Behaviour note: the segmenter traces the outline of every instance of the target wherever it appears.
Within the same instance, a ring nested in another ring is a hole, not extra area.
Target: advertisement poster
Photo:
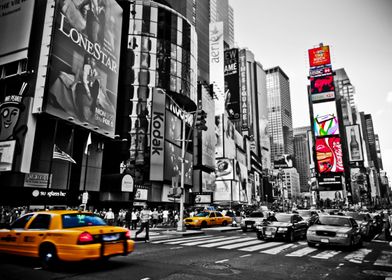
[[[320,174],[327,173],[335,172],[337,173],[344,172],[342,153],[342,149],[340,139],[339,137],[331,137],[327,138],[322,138],[316,139],[316,154],[318,169]]]
[[[314,132],[316,137],[322,136],[339,135],[339,127],[337,113],[336,109],[336,105],[334,101],[330,102],[325,102],[321,103],[313,104],[313,110],[314,122],[313,120]]]
[[[218,159],[216,159],[216,168],[215,173],[216,179],[217,181],[226,180],[234,180],[234,159],[222,158]]]
[[[234,137],[235,133],[234,134],[235,129],[234,125],[231,121],[227,116],[228,115],[224,115],[224,124],[225,122],[224,129],[224,156],[228,158],[235,158],[236,156],[236,152],[235,141]]]
[[[214,87],[214,91],[217,95],[217,99],[215,105],[215,114],[220,115],[224,113],[225,106],[224,85],[224,49],[223,26],[223,22],[212,22],[209,26],[210,37],[209,46],[210,70],[210,83],[212,83]]]
[[[232,197],[231,193],[232,191],[232,186],[231,188],[232,181],[228,180],[224,180],[226,181],[216,181],[216,185],[214,193],[214,201],[231,201]]]
[[[328,199],[332,201],[340,201],[344,199],[343,196],[343,191],[341,190],[338,190],[334,191],[319,191],[320,199],[326,200]]]
[[[347,147],[348,147],[349,155],[349,160],[350,162],[354,162],[363,161],[363,160],[362,139],[360,133],[360,129],[359,125],[350,125],[352,126],[347,126],[345,127],[346,131]]]
[[[2,0],[0,3],[0,32],[2,39],[0,42],[0,65],[26,58],[28,54],[27,51],[30,39],[30,34],[31,30],[34,7],[35,0],[14,1],[10,0]]]
[[[328,75],[332,75],[332,67],[330,65],[326,65],[324,66],[314,68],[310,68],[309,72],[309,76],[311,77],[315,77]]]
[[[283,155],[279,155],[275,156],[274,163],[274,168],[292,168],[293,166],[293,158],[291,154],[281,154]]]
[[[50,114],[66,120],[72,119],[73,123],[81,125],[98,133],[114,138],[116,105],[117,101],[117,91],[119,71],[119,63],[122,20],[122,9],[114,0],[92,1],[82,1],[81,5],[76,5],[76,1],[56,1],[56,9],[54,17],[54,32],[52,40],[51,65],[47,80],[47,88],[44,111]]]
[[[181,128],[182,130],[181,120],[168,110],[166,110],[165,134],[165,139],[181,147],[181,140],[180,142],[181,136]]]
[[[210,173],[204,172],[202,170],[202,180],[201,185],[202,183],[202,191],[205,192],[213,192],[215,189],[215,175],[214,173]]]
[[[10,141],[6,141],[0,142],[0,171],[11,171],[13,163],[14,157],[16,140],[12,140]]]
[[[136,190],[135,194],[134,199],[140,201],[146,201],[148,197],[148,189],[146,189],[136,188]]]
[[[172,177],[177,176],[181,174],[181,148],[174,145],[167,141],[165,141],[165,153],[164,176],[164,180],[172,180]],[[187,185],[192,185],[193,181],[192,182],[193,176],[193,159],[192,154],[186,153],[185,158],[184,170],[185,170],[184,176],[185,178],[184,183]]]
[[[238,49],[230,49],[225,51],[224,69],[225,91],[225,108],[228,115],[229,119],[236,120],[240,119],[240,95],[239,72]]]
[[[313,94],[325,92],[334,91],[335,89],[333,76],[332,75],[328,75],[328,76],[319,77],[315,77],[310,79],[311,85],[311,93]]]
[[[202,164],[209,167],[214,168],[215,166],[215,148],[217,139],[215,133],[215,105],[214,100],[207,91],[204,86],[201,87],[202,93],[202,109],[206,112],[207,116],[206,117],[206,121],[207,131],[201,131],[202,143],[203,143],[202,148]]]
[[[224,120],[223,115],[215,115],[215,135],[216,139],[215,144],[215,158],[223,157],[224,156],[223,149],[223,143],[224,141],[223,136],[224,138],[223,129],[223,122]]]
[[[194,203],[197,204],[211,204],[212,202],[212,193],[194,193]]]
[[[337,190],[341,190],[342,188],[342,176],[331,176],[325,175],[323,176],[318,178],[318,184],[319,190],[324,191]]]
[[[324,65],[329,64],[331,64],[329,46],[321,46],[321,47],[310,49],[308,50],[309,60],[310,67],[315,67]]]
[[[240,202],[246,203],[250,202],[251,193],[251,189],[248,185],[248,171],[245,165],[244,165],[238,161],[236,162],[235,171],[236,181],[237,181],[239,188],[239,198]]]

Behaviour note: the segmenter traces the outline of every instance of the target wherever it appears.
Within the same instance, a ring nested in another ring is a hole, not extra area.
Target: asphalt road
[[[230,232],[208,231],[206,235],[187,237],[172,237],[154,241],[150,243],[138,242],[134,253],[125,257],[116,257],[105,263],[95,262],[89,262],[73,264],[63,264],[55,271],[46,271],[39,267],[39,263],[33,259],[0,255],[0,279],[102,279],[107,280],[136,279],[140,280],[157,279],[198,279],[202,280],[213,279],[348,279],[392,279],[392,247],[387,244],[379,242],[364,242],[362,249],[346,250],[339,248],[309,248],[304,240],[291,243],[279,242],[266,242],[258,240],[253,232],[243,233],[239,231]]]

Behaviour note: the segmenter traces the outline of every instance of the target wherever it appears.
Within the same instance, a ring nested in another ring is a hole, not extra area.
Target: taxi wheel
[[[227,226],[227,221],[223,221],[222,224],[222,226]]]
[[[207,222],[205,221],[203,221],[200,226],[202,228],[206,228],[207,226]]]
[[[56,249],[54,245],[50,244],[42,244],[40,248],[39,255],[42,266],[45,269],[51,269],[55,267],[58,262],[58,259]]]

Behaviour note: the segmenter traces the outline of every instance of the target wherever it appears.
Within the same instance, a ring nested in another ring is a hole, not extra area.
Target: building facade
[[[310,129],[310,127],[301,127],[297,128],[294,128],[294,165],[297,170],[299,174],[300,182],[300,192],[309,192],[309,183],[311,173],[310,172],[310,160],[309,141],[308,137]]]
[[[210,0],[210,16],[211,22],[217,22],[221,21],[225,24],[223,25],[224,31],[224,41],[225,49],[232,48],[234,47],[234,13],[233,9],[229,4],[229,0]]]

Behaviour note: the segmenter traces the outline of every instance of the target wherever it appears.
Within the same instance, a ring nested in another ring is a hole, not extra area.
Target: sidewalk
[[[149,233],[150,241],[163,240],[172,238],[190,236],[203,235],[207,232],[218,232],[237,231],[241,229],[240,227],[235,227],[228,226],[224,227],[214,227],[199,229],[186,229],[182,232],[177,231],[177,228],[173,227],[164,227],[150,228]],[[145,241],[145,233],[144,231],[138,235],[137,239],[135,239],[135,235],[139,227],[135,230],[131,230],[131,236],[133,240],[138,241]]]

